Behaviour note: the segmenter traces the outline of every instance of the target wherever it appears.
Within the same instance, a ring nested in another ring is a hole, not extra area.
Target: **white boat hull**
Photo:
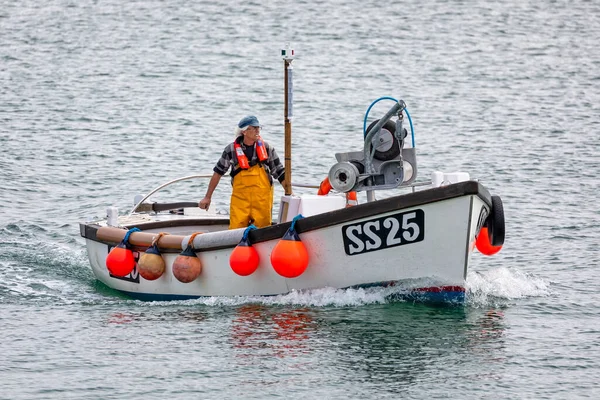
[[[370,202],[356,207],[357,219],[350,219],[351,211],[343,211],[344,218],[338,222],[332,217],[333,222],[317,229],[304,229],[299,235],[308,252],[310,262],[305,272],[297,278],[285,278],[277,274],[270,263],[270,254],[280,238],[265,240],[253,244],[260,257],[259,268],[249,276],[239,276],[229,267],[229,259],[235,245],[197,251],[203,271],[194,282],[184,283],[177,280],[172,273],[172,265],[179,252],[163,253],[167,271],[155,281],[144,280],[136,270],[126,277],[112,276],[107,270],[105,261],[109,251],[115,244],[101,241],[96,238],[86,238],[89,257],[94,275],[107,286],[142,299],[155,300],[217,296],[279,295],[293,291],[327,287],[340,288],[393,284],[400,281],[417,281],[427,278],[432,285],[414,288],[432,292],[446,292],[464,297],[465,280],[477,233],[489,213],[489,194],[481,185],[471,182],[479,188],[474,193],[458,195],[377,213],[369,210]],[[185,233],[174,228],[153,230],[184,234],[189,234],[194,230],[187,227]],[[308,226],[310,218],[326,218],[322,215],[306,218],[297,224],[306,221]],[[212,233],[205,233],[207,239]]]

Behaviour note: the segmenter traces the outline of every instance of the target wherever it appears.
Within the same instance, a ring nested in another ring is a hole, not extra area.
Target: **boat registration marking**
[[[342,226],[342,233],[345,251],[347,255],[355,255],[418,242],[424,240],[424,211],[419,209],[408,212],[405,212],[361,222],[356,224],[346,225]]]

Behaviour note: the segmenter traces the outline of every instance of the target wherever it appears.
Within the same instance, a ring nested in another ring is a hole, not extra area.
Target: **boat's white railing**
[[[130,216],[150,197],[157,192],[169,185],[182,181],[191,179],[206,178],[211,178],[214,174],[202,174],[198,175],[191,175],[178,178],[174,179],[159,186],[154,189],[147,194],[139,201],[138,201],[128,215]],[[320,185],[304,184],[298,184],[292,183],[292,186],[297,187],[310,188],[314,188],[318,189]],[[227,174],[223,176],[229,176]]]
[[[203,179],[207,178],[211,178],[214,174],[202,174],[198,175],[191,175],[178,178],[174,179],[159,186],[154,189],[147,194],[139,201],[135,205],[129,214],[130,216],[150,197],[154,194],[167,186],[171,185],[171,184],[186,180],[202,178]],[[314,189],[318,189],[320,185],[308,184],[296,183],[292,183],[291,187],[297,187]],[[412,184],[404,187],[412,187],[414,193],[414,188],[420,186],[424,186],[431,185],[432,181],[426,181],[424,182],[416,182]],[[223,176],[229,176],[227,174]]]
[[[165,183],[157,187],[144,196],[141,200],[137,202],[129,214],[130,217],[145,200],[146,200],[155,193],[164,188],[174,183],[186,180],[200,178],[211,178],[214,174],[202,174],[200,175],[191,175],[178,178]]]

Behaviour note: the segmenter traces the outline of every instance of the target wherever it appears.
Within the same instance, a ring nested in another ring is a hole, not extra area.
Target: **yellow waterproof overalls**
[[[252,224],[259,228],[271,225],[272,221],[273,194],[274,190],[266,171],[259,163],[247,169],[243,169],[234,176],[230,207],[230,222],[229,229],[245,228]]]

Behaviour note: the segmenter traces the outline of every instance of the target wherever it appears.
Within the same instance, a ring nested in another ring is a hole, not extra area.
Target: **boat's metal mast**
[[[285,178],[284,187],[285,195],[292,195],[291,174],[291,144],[291,121],[293,114],[292,103],[293,105],[293,94],[292,73],[293,69],[291,65],[294,57],[294,51],[288,44],[285,49],[282,50],[282,55],[284,62],[284,117],[285,139],[285,152],[284,156]]]

